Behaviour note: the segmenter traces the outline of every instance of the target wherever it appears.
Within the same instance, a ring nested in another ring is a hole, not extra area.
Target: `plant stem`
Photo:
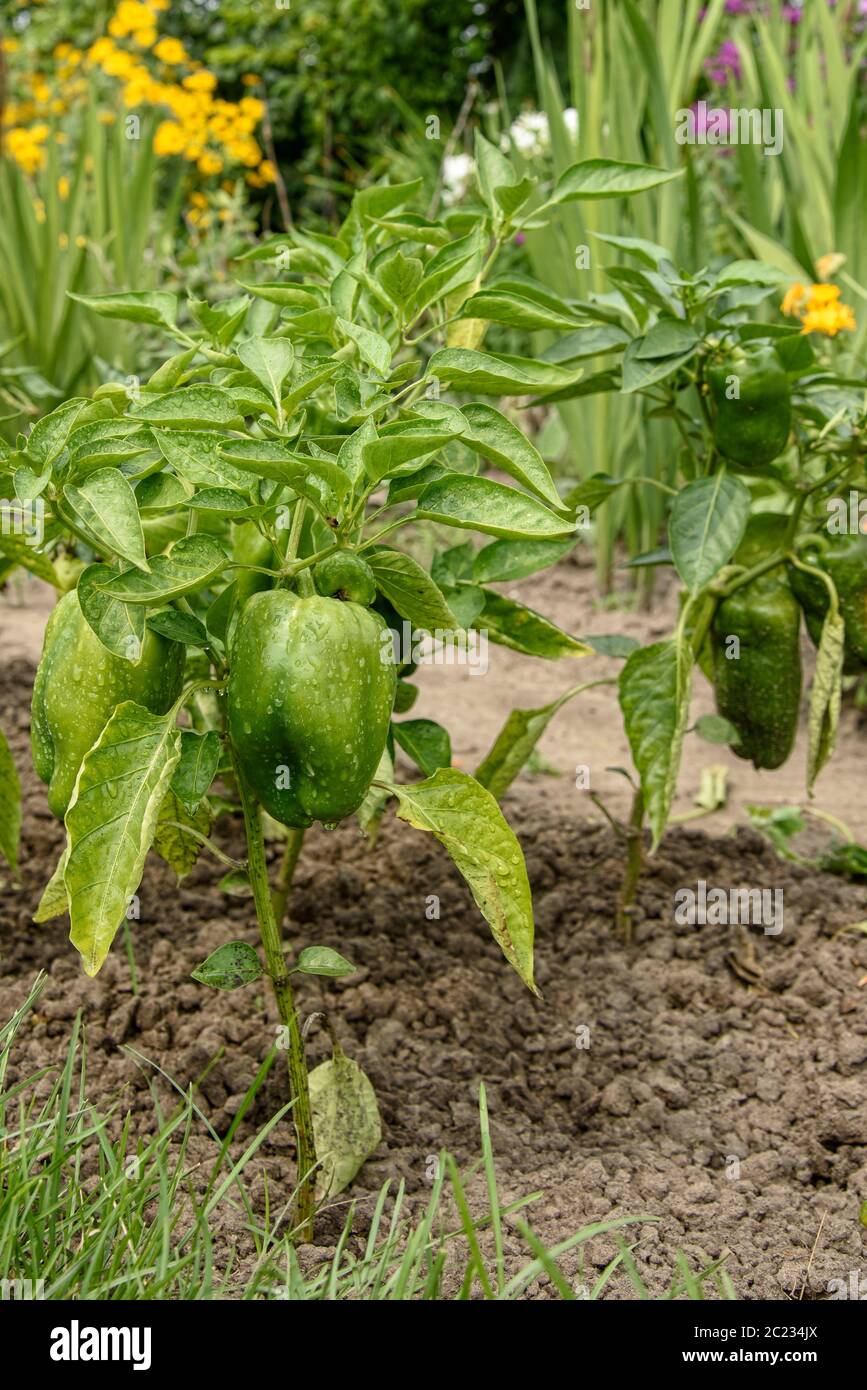
[[[616,915],[617,925],[622,934],[624,944],[631,944],[633,937],[631,910],[643,865],[643,840],[644,800],[642,790],[638,789],[635,793],[632,811],[627,832],[628,842],[626,873],[617,898]]]
[[[272,895],[274,914],[278,928],[281,929],[285,918],[288,900],[305,834],[304,829],[290,829],[287,837],[278,878],[277,887]]]
[[[287,1057],[296,1141],[297,1173],[297,1189],[294,1215],[298,1238],[303,1241],[312,1240],[315,1193],[314,1182],[316,1159],[306,1062],[290,978],[284,956],[280,927],[275,917],[266,865],[260,808],[245,785],[241,770],[236,764],[236,778],[243,810],[248,850],[248,868],[267,967],[280,1019],[287,1031],[289,1044]]]

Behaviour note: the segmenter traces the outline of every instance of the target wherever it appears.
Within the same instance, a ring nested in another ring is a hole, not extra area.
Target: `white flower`
[[[550,142],[549,122],[546,113],[538,111],[526,111],[521,114],[512,125],[509,132],[509,139],[514,148],[526,159],[540,156],[548,149]]]
[[[564,123],[570,135],[573,139],[577,139],[579,132],[579,114],[576,108],[571,107],[563,110],[563,117]]]
[[[471,156],[465,153],[446,156],[443,162],[442,178],[443,186],[443,203],[447,206],[451,206],[461,201],[466,194],[468,185],[475,172],[475,163]]]

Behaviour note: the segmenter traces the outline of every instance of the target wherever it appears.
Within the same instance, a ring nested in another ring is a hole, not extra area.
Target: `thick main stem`
[[[314,1188],[316,1157],[305,1055],[289,973],[284,956],[280,927],[275,915],[266,865],[260,808],[245,785],[240,769],[235,770],[244,815],[248,852],[248,869],[266,962],[281,1022],[287,1030],[289,1044],[287,1058],[296,1138],[298,1187],[295,1210],[295,1223],[300,1240],[312,1239],[315,1195]]]

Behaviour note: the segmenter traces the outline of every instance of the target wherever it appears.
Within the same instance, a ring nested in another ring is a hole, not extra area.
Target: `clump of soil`
[[[828,1297],[828,1283],[867,1266],[859,1208],[867,1193],[867,937],[839,930],[867,916],[862,889],[784,862],[752,831],[713,840],[699,831],[674,831],[649,863],[638,894],[634,944],[625,948],[612,926],[614,898],[623,868],[623,849],[611,829],[548,813],[538,795],[527,817],[519,783],[506,809],[523,842],[536,905],[538,981],[544,998],[535,1000],[510,971],[446,855],[433,840],[387,818],[374,856],[353,825],[308,835],[292,902],[291,945],[330,944],[356,963],[358,973],[342,982],[301,979],[298,996],[305,1015],[326,1008],[347,1051],[367,1070],[379,1096],[384,1142],[354,1185],[363,1233],[370,1195],[388,1178],[400,1178],[424,1202],[430,1157],[446,1146],[466,1163],[478,1155],[478,1084],[486,1081],[503,1200],[540,1188],[545,1196],[528,1211],[533,1228],[550,1246],[591,1220],[645,1213],[661,1219],[630,1228],[638,1266],[653,1292],[668,1285],[679,1248],[697,1266],[723,1255],[742,1298]],[[252,906],[217,891],[223,868],[202,860],[180,888],[163,862],[151,856],[140,893],[141,918],[133,930],[141,993],[132,994],[128,964],[118,942],[97,979],[86,979],[62,924],[34,927],[30,917],[62,843],[31,769],[27,740],[32,667],[16,661],[0,675],[0,714],[27,791],[20,888],[0,892],[0,1017],[9,1017],[38,969],[48,970],[49,982],[12,1055],[11,1081],[63,1060],[74,1012],[84,1010],[89,1048],[88,1089],[92,1103],[105,1105],[119,1096],[143,1126],[153,1122],[148,1086],[155,1080],[122,1049],[129,1043],[185,1086],[203,1075],[198,1101],[219,1133],[226,1131],[275,1036],[277,1021],[270,1001],[250,989],[226,995],[199,987],[189,974],[214,948],[230,939],[257,940]],[[753,929],[675,924],[675,892],[699,881],[784,890],[785,924],[778,937]],[[257,1203],[265,1170],[272,1191],[288,1195],[293,1181],[292,1136],[287,1123],[274,1130],[248,1174]],[[284,1074],[276,1066],[237,1135],[241,1145],[286,1099]],[[590,1277],[615,1253],[610,1240],[597,1237],[587,1248]],[[215,1242],[243,1247],[245,1235],[221,1218]],[[222,820],[215,834],[237,854],[242,851],[238,828]],[[522,1243],[510,1233],[506,1250],[513,1269],[527,1261]],[[342,1213],[322,1220],[318,1240],[333,1243]],[[311,1062],[327,1055],[324,1029],[310,1034]],[[635,1296],[626,1282],[613,1283],[608,1296]]]

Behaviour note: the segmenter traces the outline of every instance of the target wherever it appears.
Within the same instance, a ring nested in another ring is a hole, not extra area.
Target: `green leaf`
[[[521,847],[490,792],[472,777],[453,768],[441,769],[424,782],[404,786],[395,784],[388,788],[399,801],[397,815],[415,827],[431,834],[444,846],[463,876],[502,951],[527,987],[538,994],[533,977],[533,948],[534,926],[530,888]]]
[[[569,634],[532,609],[491,589],[484,589],[485,605],[474,624],[476,628],[487,631],[489,638],[497,643],[526,654],[552,660],[567,657],[580,658],[591,654],[591,649],[585,644]]]
[[[198,430],[236,428],[243,428],[243,419],[231,394],[217,387],[200,385],[183,388],[158,396],[147,395],[128,412],[130,418],[167,429]]]
[[[436,378],[442,384],[467,393],[499,396],[518,395],[560,390],[570,387],[580,379],[583,369],[566,369],[540,360],[486,353],[466,348],[444,348],[435,352],[429,361],[426,378]]]
[[[64,879],[64,873],[67,855],[65,848],[54,871],[41,896],[40,901],[33,916],[33,921],[38,924],[54,920],[68,912],[68,897]]]
[[[345,439],[341,445],[338,456],[338,462],[353,484],[364,476],[364,447],[377,438],[376,426],[369,416],[361,426]]]
[[[127,570],[115,578],[99,583],[102,593],[124,603],[157,606],[204,586],[221,574],[229,560],[227,553],[221,544],[214,539],[203,535],[196,535],[176,542],[169,554],[154,557],[149,575],[135,569]]]
[[[516,709],[512,711],[490,750],[475,772],[476,779],[499,801],[527,762],[552,719],[569,700],[589,688],[590,683],[576,686],[549,704],[535,709]]]
[[[417,627],[433,633],[436,629],[451,631],[458,629],[460,625],[437,584],[417,562],[403,552],[381,548],[364,554],[374,573],[378,588],[402,617]]]
[[[428,263],[424,278],[416,295],[413,311],[416,317],[429,305],[450,295],[460,288],[474,281],[482,270],[487,242],[481,222],[465,236],[441,248]]]
[[[337,952],[330,948],[321,946],[311,946],[303,949],[299,954],[295,969],[302,973],[331,978],[342,978],[357,972],[357,968]]]
[[[467,426],[461,431],[461,438],[468,447],[493,463],[548,504],[561,509],[563,504],[546,464],[537,450],[521,431],[498,410],[485,404],[470,404],[461,411]]]
[[[102,645],[112,654],[137,665],[141,658],[145,632],[145,612],[142,606],[129,606],[107,595],[100,586],[119,578],[118,570],[110,566],[97,563],[87,567],[79,577],[77,591],[82,615]]]
[[[195,866],[203,847],[202,842],[197,836],[207,836],[211,829],[211,813],[207,802],[202,801],[194,813],[189,813],[183,803],[170,787],[164,797],[160,807],[153,839],[153,848],[173,869],[180,883]],[[188,830],[195,830],[198,835],[188,834]]]
[[[321,507],[322,493],[313,480],[320,478],[339,499],[349,488],[349,479],[339,463],[298,453],[278,440],[238,440],[221,445],[221,455],[239,469],[284,484]]]
[[[146,626],[172,640],[199,647],[205,646],[207,642],[207,635],[204,625],[193,615],[180,612],[173,608],[167,608],[161,611],[147,615]]]
[[[562,558],[574,548],[577,539],[570,537],[558,540],[496,540],[486,545],[475,554],[472,566],[472,578],[479,584],[516,581],[537,573],[547,568]]]
[[[653,188],[683,176],[684,170],[669,171],[641,164],[602,159],[592,159],[577,163],[566,170],[560,177],[546,206],[581,200],[594,200],[627,196]]]
[[[249,294],[241,294],[211,305],[205,301],[192,298],[188,301],[189,307],[197,321],[206,330],[213,342],[221,346],[226,346],[231,343],[245,321],[251,301]],[[178,357],[195,355],[195,348],[184,354]],[[161,380],[156,389],[161,389],[163,384]],[[154,382],[153,377],[148,385],[153,386]],[[166,382],[167,386],[176,382]]]
[[[105,468],[92,473],[80,487],[69,484],[63,489],[63,496],[81,524],[93,538],[98,549],[115,554],[145,572],[149,569],[141,520],[133,490],[126,478],[114,468]]]
[[[178,300],[176,295],[167,292],[151,291],[96,295],[84,295],[67,291],[69,297],[102,317],[171,328],[175,326],[178,309]]]
[[[492,285],[477,292],[467,299],[461,307],[460,314],[461,318],[476,318],[528,331],[561,331],[574,329],[583,322],[582,315],[569,310],[565,302],[559,312],[529,297]]]
[[[705,741],[717,745],[728,745],[733,746],[739,742],[739,734],[734,725],[724,717],[714,714],[699,716],[694,726],[694,732]]]
[[[427,776],[431,776],[440,768],[450,767],[452,758],[450,736],[442,726],[431,720],[420,719],[392,723],[392,730],[396,742]]]
[[[243,941],[234,941],[225,944],[212,953],[190,976],[198,982],[225,991],[231,991],[258,980],[265,972],[253,946]]]
[[[402,307],[410,301],[416,292],[422,280],[424,271],[423,263],[419,258],[406,255],[399,247],[379,264],[377,270],[377,277],[384,290],[397,305]]]
[[[238,356],[244,365],[266,389],[275,404],[279,404],[283,384],[291,370],[295,359],[295,350],[288,338],[274,337],[256,337],[241,343],[237,349]]]
[[[556,538],[574,535],[574,525],[557,516],[540,502],[514,489],[486,478],[451,474],[426,486],[420,497],[417,516],[460,528],[508,538]]]
[[[700,337],[690,325],[681,320],[662,315],[640,342],[635,354],[640,359],[650,359],[684,355],[693,351],[699,345]]]
[[[639,338],[634,340],[625,351],[622,366],[622,391],[626,393],[642,390],[648,386],[672,376],[688,361],[694,356],[697,349],[694,347],[679,355],[649,358],[641,355],[643,339]]]
[[[181,731],[181,756],[172,778],[171,789],[192,816],[208,791],[217,773],[221,755],[221,744],[219,734],[215,731],[210,731],[202,735],[187,729]]]
[[[400,714],[407,713],[415,704],[419,694],[418,687],[400,678],[397,683],[394,707],[394,714]]]
[[[374,1089],[364,1072],[335,1045],[332,1059],[315,1068],[309,1075],[310,1101],[316,1154],[321,1167],[317,1179],[316,1196],[321,1199],[337,1195],[351,1183],[367,1158],[374,1152],[381,1140],[381,1123]]]
[[[83,410],[91,406],[92,402],[85,398],[75,398],[68,400],[34,424],[27,439],[26,453],[42,469],[49,467],[59,456],[66,446],[70,434]]]
[[[220,451],[223,441],[218,433],[192,430],[182,431],[153,430],[156,442],[164,458],[180,477],[197,487],[226,487],[234,489],[247,487],[249,480],[243,472],[229,463]]]
[[[676,788],[691,693],[691,664],[688,653],[672,639],[635,650],[627,660],[619,678],[619,698],[634,763],[640,775],[645,806],[652,832],[652,852],[656,849],[664,832]]]
[[[518,210],[527,202],[537,185],[538,181],[535,177],[526,176],[516,183],[499,185],[494,191],[494,195],[496,202],[502,210],[507,220],[511,219]]]
[[[816,779],[832,755],[836,744],[840,712],[843,666],[845,650],[845,625],[843,619],[831,607],[824,621],[811,691],[808,720],[807,791],[812,796]]]
[[[603,634],[601,635],[583,635],[582,640],[594,651],[601,655],[607,656],[617,659],[625,659],[640,645],[636,639],[624,634]]]
[[[338,317],[336,326],[357,346],[361,360],[383,376],[387,375],[391,365],[392,351],[388,341],[380,334]]]
[[[751,510],[751,494],[742,482],[721,470],[709,477],[699,478],[688,484],[675,498],[669,520],[669,533],[672,555],[679,575],[693,596],[707,584],[731,558],[742,541]]]
[[[18,870],[18,848],[22,819],[20,780],[6,738],[0,728],[0,853],[17,876]]]
[[[126,915],[128,903],[140,884],[144,863],[155,832],[158,814],[180,754],[180,733],[174,726],[174,713],[157,717],[132,702],[124,702],[116,708],[98,741],[84,759],[66,818],[69,851],[63,875],[69,899],[72,943],[80,952],[86,974],[94,976],[103,964],[114,937]]]
[[[482,134],[477,126],[475,132],[475,159],[479,188],[483,200],[497,221],[502,220],[502,209],[495,196],[498,189],[513,186],[517,183],[517,174],[510,161],[502,151]]]
[[[790,283],[790,277],[786,271],[758,260],[738,260],[729,264],[716,278],[716,289],[721,290],[729,287],[743,285],[775,286]]]
[[[445,447],[455,436],[455,432],[444,426],[437,427],[436,422],[410,421],[387,426],[382,429],[378,438],[374,438],[362,446],[363,466],[368,477],[373,483],[389,477],[415,472],[419,466],[419,460],[432,456]]]

